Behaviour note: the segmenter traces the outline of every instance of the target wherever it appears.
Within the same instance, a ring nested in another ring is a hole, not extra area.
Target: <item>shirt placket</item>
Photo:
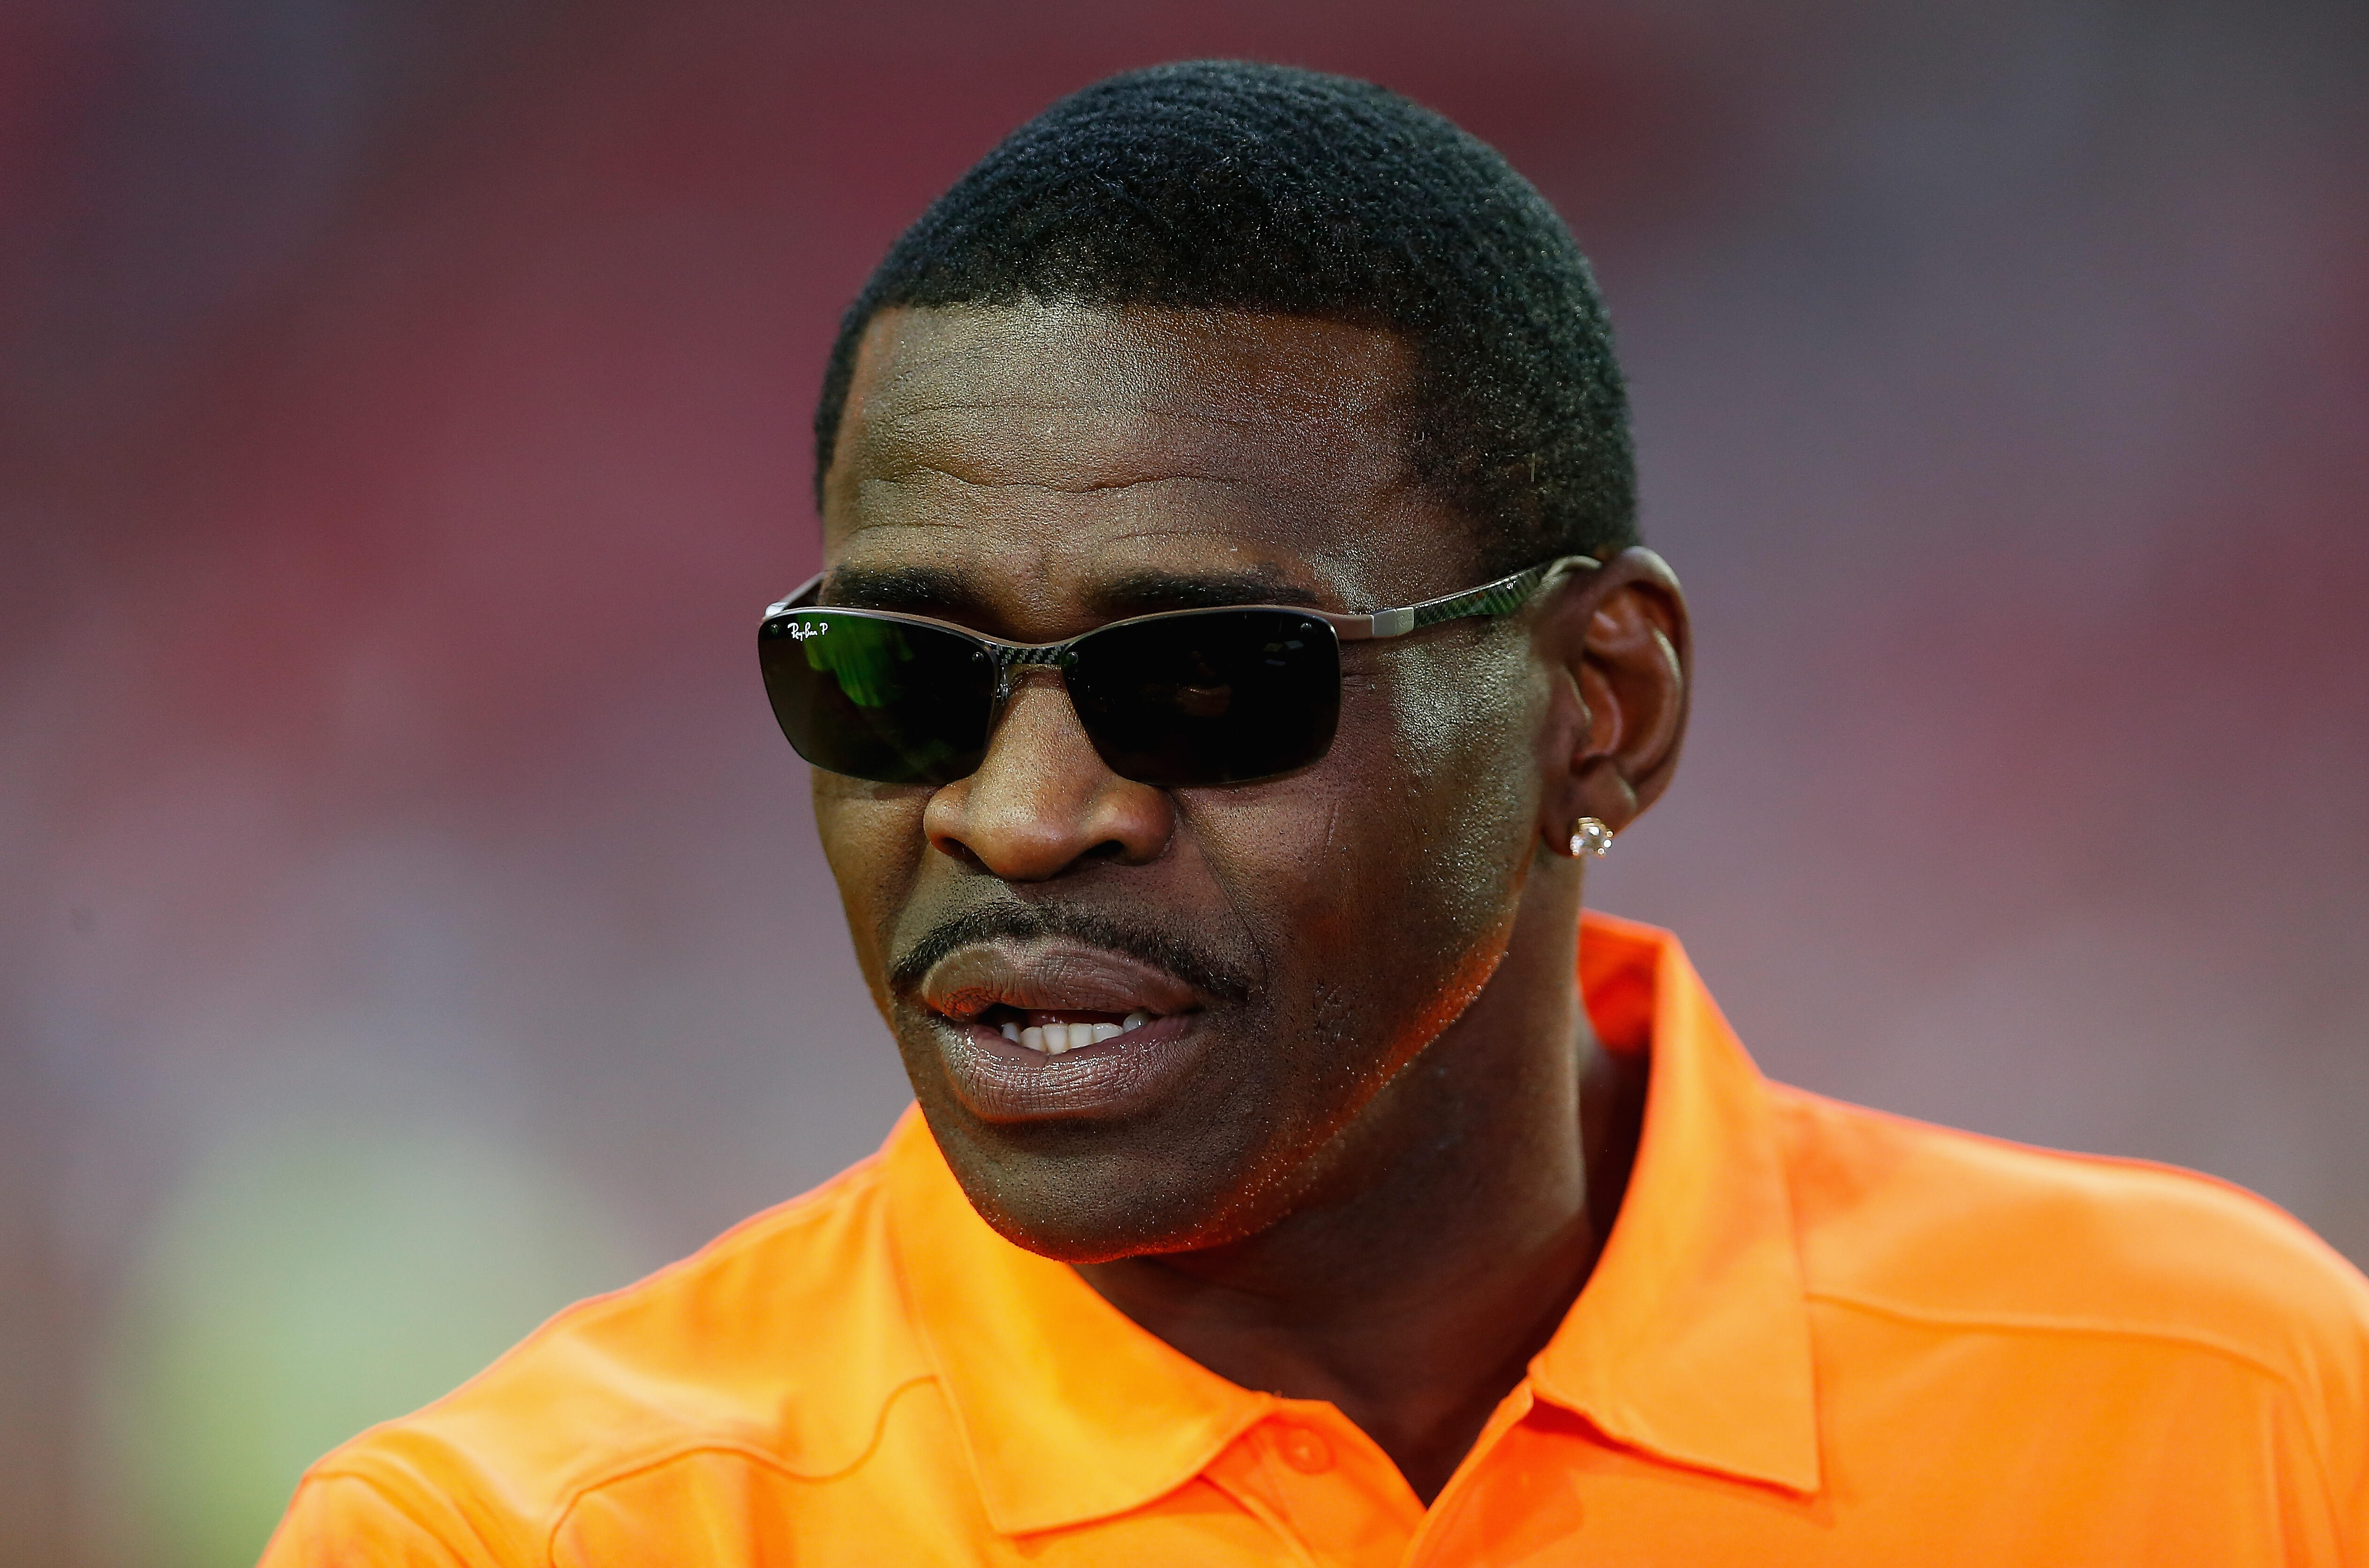
[[[1397,1568],[1423,1517],[1423,1508],[1390,1459],[1366,1436],[1328,1403],[1283,1401],[1273,1413],[1243,1433],[1204,1473],[1208,1480],[1288,1536],[1309,1561],[1332,1568]]]

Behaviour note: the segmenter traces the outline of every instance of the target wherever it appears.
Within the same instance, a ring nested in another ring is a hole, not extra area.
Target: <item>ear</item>
[[[1556,847],[1567,841],[1574,819],[1592,815],[1619,833],[1653,804],[1676,772],[1690,695],[1690,635],[1683,591],[1666,562],[1642,547],[1630,547],[1608,561],[1600,570],[1563,584],[1539,628],[1537,644],[1552,684],[1551,708],[1541,734],[1541,835]]]

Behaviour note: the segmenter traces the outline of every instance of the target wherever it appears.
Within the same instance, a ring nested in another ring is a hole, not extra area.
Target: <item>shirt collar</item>
[[[1622,1207],[1591,1277],[1557,1333],[1530,1367],[1539,1395],[1584,1415],[1609,1437],[1681,1463],[1813,1493],[1820,1479],[1811,1338],[1789,1196],[1765,1083],[1670,933],[1590,913],[1583,923],[1581,983],[1600,1038],[1612,1049],[1651,1047],[1652,1062],[1641,1143]]]
[[[958,1186],[917,1111],[908,1111],[885,1150],[894,1245],[921,1337],[964,1433],[989,1519],[1003,1534],[1019,1534],[1080,1523],[1136,1509],[1191,1480],[1278,1402],[1220,1379],[1125,1318],[1070,1268],[1005,1242],[980,1219]]]
[[[1677,1462],[1812,1492],[1819,1481],[1808,1327],[1782,1175],[1761,1081],[1670,933],[1592,914],[1584,919],[1580,982],[1592,1019],[1609,1047],[1653,1050],[1647,1104],[1637,1162],[1613,1232],[1580,1299],[1530,1370],[1539,1396],[1582,1414],[1610,1438]],[[908,1112],[884,1151],[898,1264],[921,1337],[962,1428],[989,1518],[1004,1534],[1027,1533],[1130,1512],[1188,1482],[1279,1402],[1219,1378],[1126,1319],[1067,1267],[1008,1243],[981,1220],[962,1193],[917,1113]]]

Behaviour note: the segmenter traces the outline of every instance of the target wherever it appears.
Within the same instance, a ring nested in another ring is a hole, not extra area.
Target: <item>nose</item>
[[[1070,701],[1049,671],[1030,672],[1005,705],[981,765],[970,776],[935,790],[925,807],[923,829],[933,848],[959,859],[970,860],[1007,882],[1050,880],[1090,862],[1144,864],[1160,857],[1174,828],[1173,804],[1164,790],[1118,777],[1104,764],[1082,729]]]

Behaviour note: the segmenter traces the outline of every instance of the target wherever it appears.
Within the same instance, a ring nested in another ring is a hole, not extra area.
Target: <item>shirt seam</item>
[[[909,1197],[892,1179],[885,1149],[881,1156],[884,1241],[889,1270],[906,1322],[912,1326],[913,1338],[933,1379],[940,1386],[955,1428],[974,1493],[985,1508],[987,1490],[978,1455],[978,1446],[968,1418],[948,1376],[933,1325],[918,1305],[905,1256],[906,1242],[901,1221]],[[907,1130],[901,1118],[891,1140]]]
[[[586,1297],[553,1312],[496,1360],[415,1414],[372,1425],[306,1472],[360,1475],[351,1470],[332,1470],[366,1439],[381,1432],[411,1430],[417,1416],[455,1405],[468,1393],[497,1377],[532,1347],[558,1336],[565,1329],[601,1319],[603,1310],[636,1299],[668,1278],[686,1273],[773,1225],[805,1219],[809,1211],[837,1205],[863,1185],[878,1182],[881,1156],[876,1152],[845,1169],[820,1185],[738,1220],[692,1252],[615,1288]]]
[[[892,1387],[877,1404],[870,1435],[863,1448],[847,1462],[834,1469],[817,1472],[800,1471],[775,1454],[752,1443],[729,1438],[704,1437],[685,1439],[621,1460],[568,1491],[545,1535],[543,1561],[556,1567],[556,1540],[578,1505],[592,1494],[700,1454],[729,1454],[795,1481],[820,1484],[842,1478],[862,1466],[876,1452],[885,1432],[887,1414],[898,1401],[914,1388],[938,1381],[933,1374],[917,1374]]]
[[[420,1516],[386,1485],[361,1471],[343,1468],[317,1467],[302,1477],[297,1488],[297,1496],[325,1480],[349,1481],[364,1488],[397,1516],[418,1530],[457,1568],[466,1568],[467,1559],[444,1534]],[[490,1542],[473,1528],[475,1549],[487,1559],[499,1560]],[[292,1498],[291,1516],[294,1512]]]
[[[2215,1353],[2241,1363],[2291,1391],[2295,1381],[2287,1372],[2258,1354],[2214,1336],[2192,1330],[2111,1322],[2079,1317],[1998,1312],[1959,1311],[1896,1303],[1827,1288],[1805,1288],[1803,1299],[1923,1325],[2008,1333],[2061,1333],[2150,1341]]]
[[[2205,1334],[2169,1329],[2106,1323],[2073,1318],[2020,1317],[2008,1314],[1956,1313],[1894,1304],[1824,1290],[1804,1290],[1804,1299],[1917,1325],[2009,1333],[2051,1333],[2153,1342],[2220,1356],[2260,1376],[2275,1389],[2296,1419],[2325,1498],[2334,1501],[2333,1471],[2302,1390],[2291,1375],[2256,1354]]]
[[[2277,1221],[2293,1235],[2307,1242],[2331,1255],[2338,1256],[2324,1239],[2274,1200],[2235,1181],[2207,1172],[2145,1157],[2062,1149],[1941,1123],[1837,1098],[1790,1083],[1763,1079],[1764,1089],[1774,1104],[1792,1100],[1803,1109],[1880,1122],[1912,1132],[1940,1135],[1945,1140],[1971,1143],[2046,1162],[2157,1176],[2175,1187],[2203,1188],[2239,1200],[2242,1206]]]

